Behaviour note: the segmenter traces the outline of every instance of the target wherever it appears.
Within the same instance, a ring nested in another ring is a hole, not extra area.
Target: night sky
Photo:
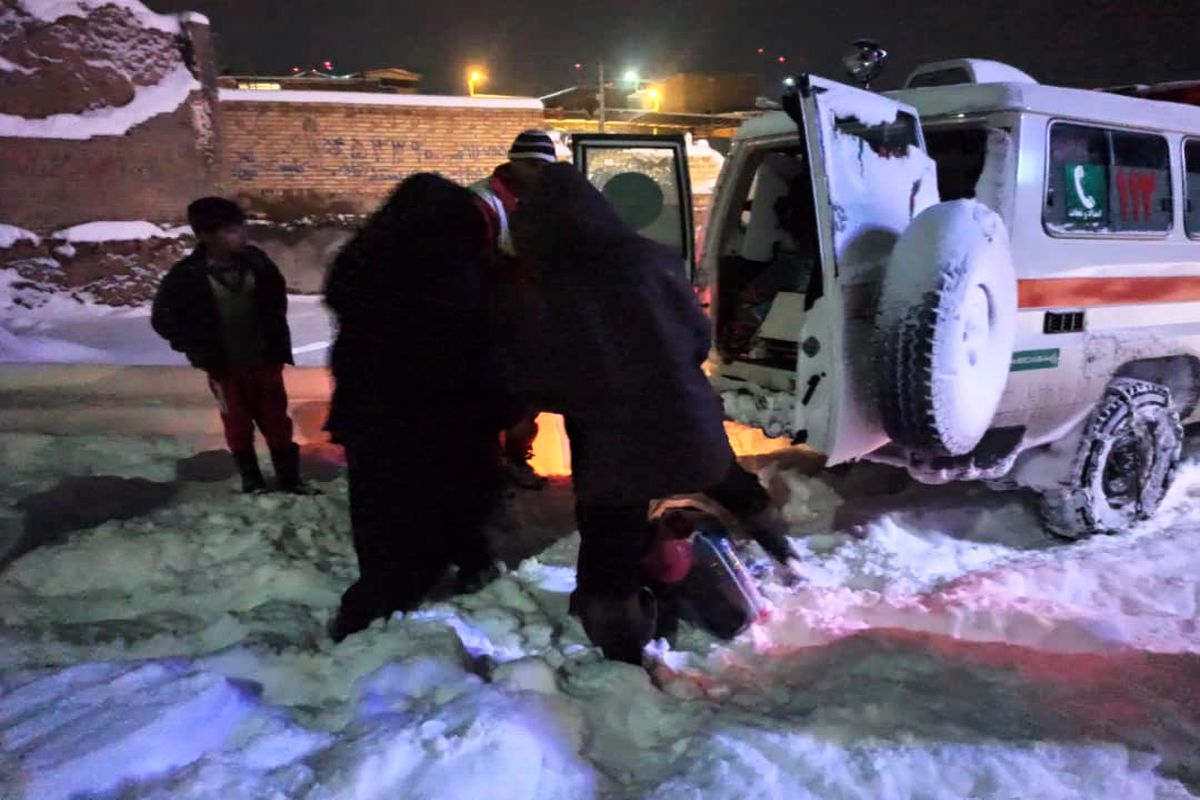
[[[999,59],[1021,67],[1043,82],[1092,87],[1117,84],[1200,78],[1200,2],[1193,0],[1099,0],[1060,2],[1025,0],[865,0],[844,2],[677,0],[522,0],[397,2],[389,0],[147,0],[156,11],[200,10],[212,19],[220,65],[237,73],[279,74],[330,59],[340,73],[376,66],[400,66],[425,74],[424,91],[463,94],[467,64],[483,64],[492,79],[484,90],[504,94],[542,94],[578,82],[573,63],[582,62],[589,75],[600,60],[614,73],[636,66],[646,78],[681,70],[757,72],[763,75],[765,92],[786,74],[805,70],[841,79],[840,52],[857,36],[876,37],[893,55],[880,88],[896,86],[916,63],[965,56]]]

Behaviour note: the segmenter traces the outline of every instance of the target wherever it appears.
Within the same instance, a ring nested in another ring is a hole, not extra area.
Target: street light
[[[660,109],[662,95],[661,91],[657,88],[652,87],[647,92],[647,96],[653,106],[653,110],[657,113]]]
[[[468,94],[473,97],[476,96],[476,88],[478,84],[486,82],[487,76],[481,70],[473,68],[469,72],[467,77],[468,85]]]
[[[631,83],[636,90],[639,80],[639,75],[636,70],[630,69],[625,72],[624,77],[625,81]]]

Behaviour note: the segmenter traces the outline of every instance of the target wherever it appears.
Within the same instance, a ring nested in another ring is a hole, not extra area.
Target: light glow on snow
[[[322,628],[354,570],[342,479],[323,484],[324,496],[290,500],[242,497],[199,484],[153,511],[87,526],[60,543],[33,550],[0,574],[0,791],[19,800],[65,797],[80,789],[140,800],[214,797],[446,797],[553,798],[632,797],[879,798],[1050,797],[1186,798],[1195,787],[1200,722],[1196,575],[1200,573],[1200,532],[1195,523],[1200,467],[1188,467],[1159,521],[1127,534],[1065,546],[1044,536],[1023,499],[970,486],[920,487],[876,465],[838,475],[804,476],[779,461],[762,476],[784,492],[785,514],[806,535],[795,540],[803,582],[791,591],[766,569],[763,586],[775,608],[771,619],[729,644],[684,626],[674,646],[654,645],[650,671],[599,661],[566,607],[578,537],[566,536],[477,594],[443,598],[332,646]],[[69,474],[86,475],[118,460],[169,477],[187,447],[165,441],[156,449],[133,439],[6,435],[0,458],[0,491],[50,485]],[[521,502],[546,503],[547,494],[530,492]]]

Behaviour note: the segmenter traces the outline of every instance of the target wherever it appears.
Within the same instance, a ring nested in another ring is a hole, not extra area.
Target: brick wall
[[[100,219],[174,221],[182,219],[187,200],[216,190],[217,160],[215,107],[216,89],[209,26],[191,23],[183,25],[185,35],[180,39],[181,54],[205,88],[190,95],[187,101],[170,113],[161,114],[137,126],[123,136],[97,136],[84,140],[21,138],[0,138],[0,221],[44,233],[83,222]],[[54,91],[53,85],[40,90]]]
[[[399,180],[416,171],[436,171],[466,184],[486,176],[505,156],[513,138],[522,130],[543,127],[542,111],[537,101],[490,101],[467,98],[423,98],[419,96],[377,96],[374,102],[330,102],[332,93],[288,93],[223,91],[221,104],[222,130],[222,185],[224,192],[255,210],[281,220],[322,213],[364,213],[374,209]]]

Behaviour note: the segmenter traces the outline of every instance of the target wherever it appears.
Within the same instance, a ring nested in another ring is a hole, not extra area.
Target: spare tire
[[[975,448],[991,424],[1008,379],[1017,323],[1017,286],[1006,227],[997,214],[976,200],[960,200],[932,205],[917,216],[899,240],[891,256],[880,295],[876,350],[882,362],[879,390],[883,425],[891,440],[910,451],[933,455],[965,455]]]

